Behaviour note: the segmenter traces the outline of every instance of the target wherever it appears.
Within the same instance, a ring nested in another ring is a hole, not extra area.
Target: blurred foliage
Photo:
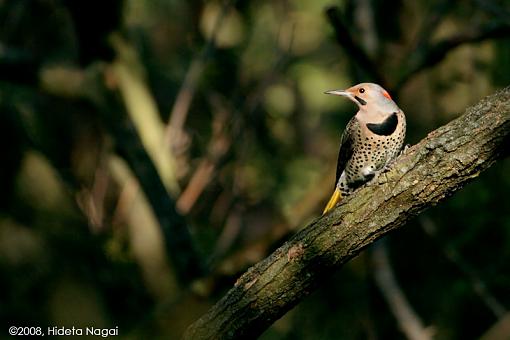
[[[372,80],[351,53],[336,42],[333,30],[324,14],[327,6],[338,5],[351,35],[373,61],[408,118],[408,143],[415,143],[433,129],[453,119],[484,96],[510,83],[510,36],[486,37],[450,50],[432,67],[412,73],[400,87],[398,82],[413,51],[427,50],[427,44],[487,25],[509,25],[510,9],[507,1],[311,1],[175,1],[118,0],[109,2],[0,0],[0,136],[4,149],[0,174],[0,317],[4,331],[8,325],[119,327],[121,337],[176,338],[235,282],[236,278],[252,264],[265,257],[299,227],[319,214],[333,187],[339,134],[356,109],[350,103],[322,92]],[[510,211],[508,203],[510,162],[504,159],[458,194],[387,238],[392,264],[398,281],[413,308],[437,339],[472,339],[481,336],[502,316],[492,310],[472,282],[478,280],[504,310],[510,306]],[[321,286],[319,290],[278,321],[261,338],[266,339],[398,339],[404,337],[374,282],[369,249]],[[175,253],[164,251],[173,235],[162,227],[162,218],[141,179],[149,165],[154,168],[189,228],[207,273],[189,284],[177,276]],[[89,98],[98,91],[87,80],[99,68],[107,84],[101,90],[120,104],[106,110]],[[141,164],[132,161],[133,137],[143,145]],[[435,233],[426,232],[424,219],[434,226]]]

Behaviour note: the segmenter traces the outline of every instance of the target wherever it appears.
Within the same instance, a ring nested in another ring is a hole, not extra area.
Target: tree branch
[[[179,282],[184,285],[203,275],[204,267],[196,250],[185,220],[183,216],[177,212],[175,202],[168,193],[153,162],[146,151],[138,134],[133,124],[129,119],[123,102],[120,98],[112,71],[92,68],[85,83],[87,85],[86,98],[95,105],[104,123],[115,139],[117,148],[132,170],[148,200],[160,226],[164,239],[167,253],[174,266]],[[108,84],[109,80],[113,84]]]
[[[473,290],[479,297],[489,310],[493,313],[496,318],[502,318],[507,312],[505,306],[492,294],[487,285],[477,273],[473,267],[463,259],[460,253],[454,247],[446,247],[437,241],[437,228],[433,221],[428,217],[424,216],[420,216],[418,220],[422,228],[428,236],[434,239],[442,250],[447,259],[457,267],[461,273],[465,275]]]
[[[424,327],[422,321],[412,307],[398,283],[390,263],[387,247],[385,243],[380,242],[374,245],[372,255],[372,262],[375,280],[377,285],[393,314],[397,320],[400,329],[409,340],[428,340],[432,339],[431,330]]]
[[[187,116],[201,76],[205,68],[207,62],[214,50],[214,46],[218,33],[221,28],[226,15],[235,1],[226,0],[223,4],[217,16],[210,36],[203,47],[198,56],[193,59],[177,94],[174,104],[170,113],[169,120],[165,130],[165,145],[169,146],[181,136],[183,127]]]
[[[508,334],[510,334],[510,313],[506,313],[493,325],[478,339],[483,340],[501,340],[508,339]]]
[[[467,110],[464,115],[431,133],[422,141],[408,150],[395,164],[389,172],[380,176],[370,184],[361,188],[330,213],[317,219],[303,229],[268,257],[251,268],[239,278],[232,289],[200,319],[190,326],[184,335],[184,339],[215,339],[254,338],[261,334],[265,329],[313,291],[336,270],[373,242],[391,231],[401,227],[414,216],[450,196],[493,164],[510,145],[510,87],[486,98]]]
[[[344,23],[341,12],[338,6],[331,6],[326,10],[326,14],[329,21],[334,29],[337,42],[340,44],[351,57],[351,58],[367,75],[371,79],[375,82],[385,87],[387,86],[385,77],[380,73],[378,68],[361,46],[359,45],[351,35],[349,29]]]
[[[409,58],[409,63],[407,68],[403,68],[404,72],[399,78],[395,88],[400,89],[408,81],[410,77],[426,69],[434,66],[444,59],[450,51],[464,44],[474,43],[489,39],[507,37],[510,33],[510,27],[509,23],[491,22],[474,29],[470,29],[452,36],[443,39],[432,45],[426,45],[416,49]]]

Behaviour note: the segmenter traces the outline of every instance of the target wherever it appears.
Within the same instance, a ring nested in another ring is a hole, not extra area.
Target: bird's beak
[[[367,103],[366,101],[354,94],[348,89],[349,90],[336,90],[326,91],[325,94],[329,94],[342,96],[346,97],[355,103],[360,107],[366,105]]]
[[[343,90],[329,90],[331,91],[326,91],[325,94],[327,94],[343,96],[350,98],[352,98],[352,94],[350,92]]]

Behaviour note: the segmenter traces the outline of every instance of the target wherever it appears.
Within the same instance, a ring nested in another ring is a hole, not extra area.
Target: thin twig
[[[198,82],[203,71],[206,63],[213,53],[216,37],[222,25],[224,19],[229,9],[235,2],[235,0],[230,1],[226,0],[223,4],[216,18],[211,35],[208,38],[200,53],[192,61],[177,95],[169,117],[169,120],[165,130],[165,145],[169,146],[174,144],[179,138],[181,133],[192,101],[196,91]]]
[[[429,13],[426,14],[423,23],[422,23],[419,31],[414,40],[410,45],[410,53],[407,55],[406,60],[417,50],[425,49],[429,43],[431,38],[452,6],[453,6],[454,2],[450,1],[439,1],[432,5],[433,9],[428,9]]]
[[[372,262],[375,271],[374,275],[377,285],[390,308],[390,309],[397,320],[400,328],[409,340],[428,340],[432,339],[430,332],[430,328],[426,330],[421,320],[412,307],[406,298],[404,293],[397,281],[392,270],[387,251],[387,244],[381,241],[372,248]]]
[[[232,140],[227,134],[226,129],[228,120],[231,116],[229,110],[227,110],[218,97],[213,95],[210,99],[211,105],[214,109],[215,114],[213,118],[212,127],[213,133],[208,148],[208,152],[202,159],[193,174],[190,180],[177,201],[177,208],[183,214],[188,214],[202,193],[211,181],[218,165],[230,149]]]
[[[397,83],[395,89],[399,89],[413,76],[426,69],[434,66],[443,60],[450,51],[464,44],[479,42],[487,39],[507,37],[510,33],[510,23],[492,23],[492,22],[475,29],[470,29],[442,40],[431,46],[427,46],[416,50],[414,54],[409,57],[409,65],[402,74]]]
[[[109,182],[109,178],[103,163],[97,166],[94,176],[94,179],[91,188],[84,188],[76,194],[77,204],[87,218],[92,231],[97,233],[103,228],[104,218],[104,210],[105,198]]]
[[[483,334],[482,335],[479,340],[508,340],[510,333],[510,313],[506,313]]]
[[[88,99],[94,104],[105,124],[117,142],[119,153],[123,156],[130,167],[153,210],[154,214],[157,219],[163,234],[167,253],[174,266],[179,281],[183,284],[187,284],[204,273],[204,268],[199,256],[194,247],[192,239],[184,218],[177,212],[175,203],[168,193],[159,175],[155,166],[144,147],[138,134],[133,124],[129,119],[123,102],[120,98],[119,93],[115,91],[115,82],[107,88],[104,80],[110,73],[100,70],[93,73],[87,83]]]
[[[327,17],[335,31],[335,36],[337,41],[351,58],[367,75],[373,81],[380,84],[385,88],[387,84],[387,81],[384,76],[380,73],[378,68],[368,55],[363,49],[355,40],[351,35],[348,28],[344,23],[341,12],[338,6],[332,6],[327,9],[326,12]]]
[[[500,318],[506,314],[507,310],[489,290],[486,284],[476,272],[476,270],[463,259],[460,253],[453,248],[449,247],[445,247],[439,244],[448,260],[457,266],[460,270],[468,279],[474,291],[485,304],[490,311],[494,314],[496,318]],[[423,215],[418,220],[422,228],[428,236],[436,240],[437,242],[437,228],[433,220],[425,215]]]
[[[472,0],[472,2],[478,6],[481,9],[489,14],[498,18],[504,22],[510,22],[510,9],[500,6],[493,1],[481,0]]]

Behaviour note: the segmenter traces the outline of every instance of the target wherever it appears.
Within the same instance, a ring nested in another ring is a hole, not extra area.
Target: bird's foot
[[[406,144],[401,151],[400,150],[399,156],[406,154],[407,150],[409,149],[411,145],[410,144]]]
[[[386,164],[380,172],[381,173],[386,173],[390,171],[392,167],[395,162],[396,158],[395,159]]]
[[[399,157],[405,154],[410,147],[410,144],[406,144],[402,149],[396,158],[395,158],[386,164],[381,171],[382,173],[386,173],[389,172],[396,161]]]

